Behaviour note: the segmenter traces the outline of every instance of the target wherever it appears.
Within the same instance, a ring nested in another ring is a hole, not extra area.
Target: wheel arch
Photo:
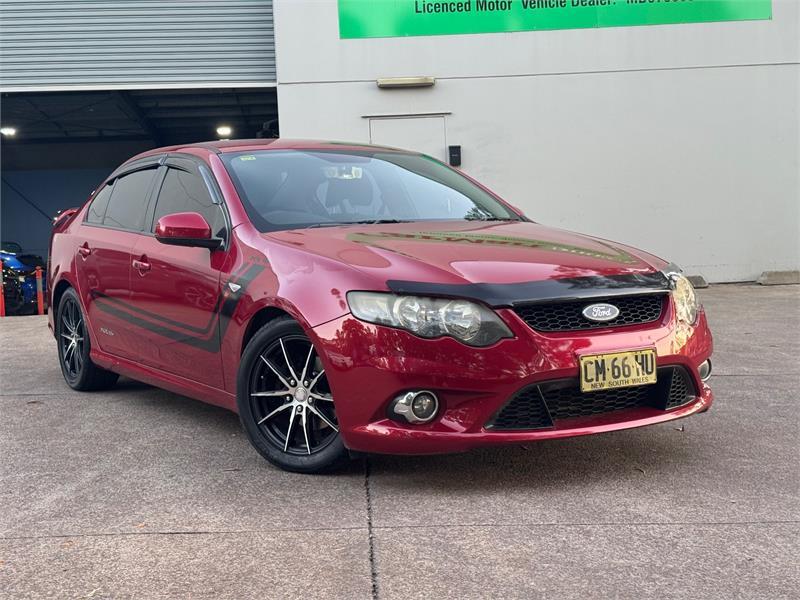
[[[65,279],[61,279],[56,285],[53,292],[52,301],[52,310],[57,311],[61,299],[64,293],[68,288],[73,287],[71,283]]]
[[[68,288],[74,288],[80,300],[80,293],[77,285],[68,274],[62,273],[56,282],[52,286],[52,290],[50,298],[50,304],[48,312],[48,322],[53,333],[55,336],[55,321],[61,299]]]
[[[297,320],[294,316],[285,310],[273,305],[268,306],[264,306],[257,310],[250,318],[245,327],[239,354],[241,356],[244,352],[245,348],[256,332],[268,323],[280,317],[288,317]]]
[[[239,356],[242,355],[249,341],[260,328],[277,318],[288,317],[297,322],[308,335],[316,324],[309,322],[306,318],[291,301],[281,298],[273,297],[265,298],[260,302],[250,306],[243,321],[243,333],[239,349]]]

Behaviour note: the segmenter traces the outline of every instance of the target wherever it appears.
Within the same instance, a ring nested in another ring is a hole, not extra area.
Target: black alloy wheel
[[[114,385],[118,378],[117,374],[101,368],[94,364],[90,358],[90,339],[89,330],[77,295],[73,288],[68,288],[64,293],[59,303],[56,314],[55,323],[59,360],[63,376],[68,385],[75,390],[84,391],[105,389]]]
[[[243,425],[256,449],[271,462],[287,470],[302,472],[319,472],[341,464],[347,453],[341,441],[333,398],[321,359],[311,341],[296,322],[286,318],[273,321],[257,332],[246,348],[240,368],[238,402]]]
[[[83,367],[84,355],[85,327],[79,306],[73,298],[69,297],[64,300],[63,310],[61,311],[59,333],[60,355],[65,378],[69,381],[79,379]]]

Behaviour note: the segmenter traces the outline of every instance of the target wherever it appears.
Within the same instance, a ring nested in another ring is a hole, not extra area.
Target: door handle
[[[81,257],[86,258],[91,254],[91,249],[88,244],[88,242],[84,242],[84,244],[78,247],[77,253],[78,252],[79,253]]]
[[[151,266],[149,262],[146,261],[145,257],[142,257],[142,259],[133,259],[132,264],[133,268],[137,270],[142,274],[150,270]]]

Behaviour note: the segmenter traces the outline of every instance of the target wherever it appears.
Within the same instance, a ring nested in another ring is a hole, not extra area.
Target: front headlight
[[[676,269],[672,269],[665,273],[670,280],[678,321],[679,320],[692,326],[696,321],[698,312],[698,301],[696,293],[692,284],[685,276]]]
[[[376,324],[399,328],[424,338],[452,337],[470,346],[487,346],[495,343],[503,338],[513,337],[509,329],[493,311],[479,304],[459,299],[453,300],[412,296],[400,296],[392,294],[375,292],[348,292],[347,298],[352,314],[359,319]]]

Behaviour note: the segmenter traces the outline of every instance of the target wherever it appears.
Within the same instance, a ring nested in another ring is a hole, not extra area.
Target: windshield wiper
[[[314,223],[309,225],[305,227],[307,229],[314,228],[329,227],[333,227],[338,226],[343,224],[344,223],[336,222],[321,222],[317,223]]]
[[[346,221],[313,223],[305,228],[330,227],[352,225],[381,224],[404,223],[413,222],[409,220],[393,219],[376,219],[372,220]]]
[[[402,223],[406,223],[413,222],[410,220],[399,219],[391,218],[381,219],[358,221],[357,223],[362,224],[383,224]]]
[[[469,218],[465,220],[472,221],[479,221],[483,222],[490,221],[515,221],[519,219],[505,218],[490,216],[491,217]]]

